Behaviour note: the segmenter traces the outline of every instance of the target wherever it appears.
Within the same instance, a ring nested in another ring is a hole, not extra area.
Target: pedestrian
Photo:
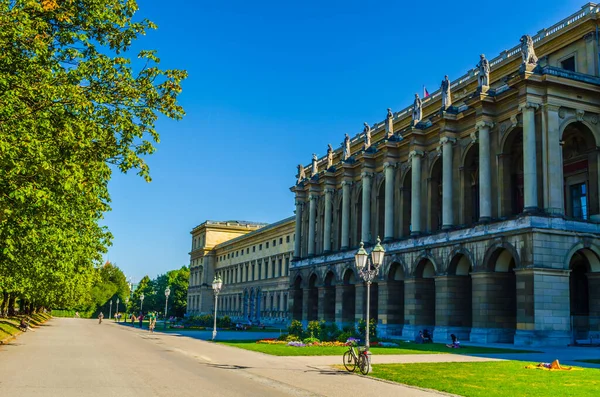
[[[149,315],[149,330],[152,334],[153,333],[155,328],[156,322],[156,312],[150,312]]]
[[[101,324],[104,317],[103,313],[101,311],[98,316],[99,322],[99,324]]]
[[[143,313],[140,313],[140,315],[138,319],[139,323],[139,326],[141,330],[143,327],[143,321],[144,317]]]

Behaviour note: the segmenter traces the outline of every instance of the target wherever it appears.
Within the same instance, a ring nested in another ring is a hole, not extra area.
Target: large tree
[[[0,285],[6,302],[18,295],[22,300],[40,305],[75,305],[88,295],[94,280],[93,268],[100,265],[101,256],[110,242],[111,234],[98,224],[110,202],[107,186],[113,169],[126,172],[132,169],[149,181],[149,171],[143,157],[152,153],[159,136],[154,125],[160,114],[176,120],[185,114],[177,101],[186,72],[178,70],[161,70],[155,52],[144,50],[131,55],[130,47],[133,41],[155,27],[151,21],[134,19],[138,4],[132,0],[0,0],[0,248]]]

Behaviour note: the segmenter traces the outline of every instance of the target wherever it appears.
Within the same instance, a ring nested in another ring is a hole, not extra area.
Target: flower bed
[[[345,343],[334,341],[336,342],[319,342],[305,343],[301,341],[291,341],[289,342],[285,341],[281,341],[274,339],[265,339],[257,340],[256,343],[258,344],[281,345],[285,345],[293,347],[341,347],[345,346]]]

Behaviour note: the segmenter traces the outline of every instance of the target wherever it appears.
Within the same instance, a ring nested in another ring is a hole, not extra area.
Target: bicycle
[[[358,366],[360,372],[364,375],[368,374],[370,370],[370,353],[365,346],[361,347],[354,346],[354,342],[348,342],[346,343],[349,347],[348,351],[344,352],[343,356],[343,360],[344,366],[349,372],[354,372]]]

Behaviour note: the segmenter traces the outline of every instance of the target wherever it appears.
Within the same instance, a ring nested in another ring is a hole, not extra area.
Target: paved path
[[[438,393],[378,381],[332,369],[329,365],[304,357],[275,357],[170,334],[150,334],[146,331],[123,327],[107,322],[99,326],[95,320],[71,319],[54,319],[34,332],[27,332],[11,343],[0,347],[0,396],[36,397],[141,396],[175,396],[180,397],[206,395],[230,397],[248,396],[345,396],[354,395],[383,397],[399,395],[409,397],[440,396]]]

